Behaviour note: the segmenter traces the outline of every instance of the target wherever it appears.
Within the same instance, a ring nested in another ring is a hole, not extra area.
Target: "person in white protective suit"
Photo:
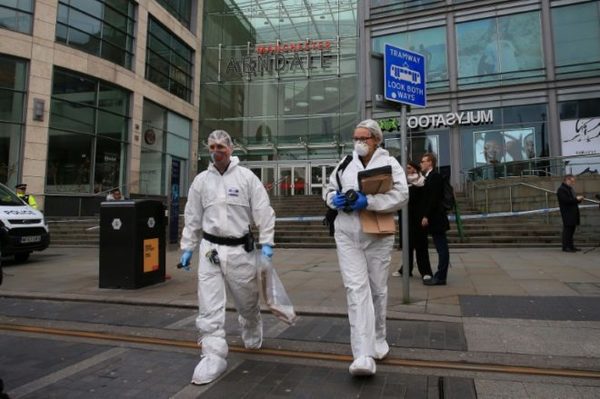
[[[193,251],[199,243],[198,292],[199,313],[196,319],[196,325],[199,331],[199,342],[202,346],[202,357],[193,374],[192,384],[206,384],[216,379],[226,370],[228,347],[225,337],[226,286],[228,287],[239,314],[242,339],[246,348],[259,349],[262,344],[262,321],[260,316],[256,256],[249,229],[252,222],[257,225],[260,235],[259,240],[263,256],[272,257],[273,253],[275,215],[264,187],[253,171],[239,165],[239,158],[232,156],[233,144],[228,132],[217,130],[208,135],[208,145],[212,162],[206,170],[196,176],[189,190],[185,212],[185,222],[181,242],[182,254],[180,264],[188,270]]]
[[[382,131],[375,120],[366,120],[358,124],[353,134],[354,147],[353,158],[340,175],[341,187],[338,187],[336,176],[338,166],[331,175],[324,199],[329,207],[338,209],[338,215],[335,220],[335,238],[340,269],[347,296],[348,314],[351,331],[351,345],[354,360],[348,370],[354,376],[375,374],[376,370],[375,359],[382,359],[390,352],[386,336],[387,278],[395,235],[379,235],[363,233],[358,213],[364,209],[377,212],[388,213],[396,212],[408,199],[408,188],[404,171],[396,159],[378,145],[383,141]],[[388,192],[374,195],[366,195],[359,192],[357,172],[389,165],[392,167],[393,188]],[[357,191],[358,197],[355,202],[349,203],[344,194],[351,189]]]

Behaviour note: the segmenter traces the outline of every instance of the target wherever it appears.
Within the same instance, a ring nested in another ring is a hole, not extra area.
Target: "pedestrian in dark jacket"
[[[406,173],[409,190],[408,217],[409,247],[409,275],[413,276],[414,254],[416,252],[416,259],[418,270],[424,281],[429,281],[432,277],[432,272],[429,257],[427,231],[421,224],[425,209],[424,205],[425,183],[425,178],[421,173],[421,169],[418,163],[409,160],[406,167]],[[401,276],[403,272],[403,266],[397,271],[391,274],[395,277]]]
[[[437,271],[432,279],[423,281],[425,285],[446,285],[447,276],[449,264],[449,251],[446,233],[449,229],[449,223],[447,215],[442,203],[443,199],[443,177],[435,169],[437,165],[437,157],[432,153],[425,153],[421,159],[421,165],[422,171],[425,176],[424,213],[421,223],[424,228],[426,228],[431,235],[438,254],[438,266]]]
[[[576,180],[574,176],[570,174],[565,176],[561,185],[556,192],[559,204],[563,224],[562,237],[562,250],[565,252],[575,252],[580,250],[574,246],[573,238],[576,226],[580,224],[580,215],[578,205],[583,200],[583,196],[576,195],[574,188]]]

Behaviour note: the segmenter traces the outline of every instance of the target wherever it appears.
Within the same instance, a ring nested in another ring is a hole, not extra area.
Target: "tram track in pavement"
[[[546,377],[600,379],[600,370],[589,370],[569,368],[557,368],[461,361],[408,359],[389,356],[378,363],[387,366],[434,370],[448,370],[471,373],[497,373],[527,376],[542,376]],[[197,350],[199,345],[193,341],[139,335],[117,334],[106,332],[89,331],[74,329],[11,323],[0,323],[0,331],[35,335],[47,337],[65,337],[82,339],[86,341],[97,342],[105,341],[126,344],[145,345],[161,347]],[[283,349],[264,347],[259,350],[250,350],[238,345],[229,345],[229,351],[250,356],[254,355],[305,360],[339,362],[349,363],[353,360],[351,355],[310,351]]]

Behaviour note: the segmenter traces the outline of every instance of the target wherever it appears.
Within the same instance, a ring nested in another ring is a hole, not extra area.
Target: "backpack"
[[[334,222],[336,218],[338,213],[338,209],[332,209],[327,206],[327,210],[325,216],[322,221],[323,226],[328,226],[329,230],[329,235],[333,236],[335,231]],[[351,155],[347,155],[341,163],[337,169],[336,174],[336,179],[338,184],[338,188],[341,190],[340,172],[341,174],[350,162],[351,162],[353,158]]]
[[[444,175],[443,178],[443,188],[442,205],[446,212],[454,210],[456,203],[453,187],[450,183],[449,177]]]

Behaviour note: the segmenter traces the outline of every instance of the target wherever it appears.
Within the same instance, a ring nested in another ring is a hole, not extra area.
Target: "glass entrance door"
[[[279,177],[278,181],[279,195],[281,196],[306,195],[307,186],[306,165],[280,165],[279,170]]]
[[[252,164],[248,164],[247,167],[260,179],[267,191],[270,195],[274,193],[276,188],[275,179],[275,168],[272,164],[268,165],[258,164],[259,165]]]
[[[335,167],[335,165],[327,164],[311,164],[311,175],[310,190],[310,194],[322,196],[323,193],[328,183],[328,178],[331,173]]]

